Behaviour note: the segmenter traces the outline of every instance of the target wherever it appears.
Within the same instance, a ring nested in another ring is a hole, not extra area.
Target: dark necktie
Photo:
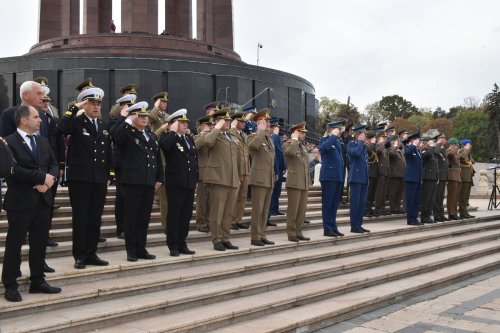
[[[92,122],[95,128],[96,132],[98,132],[97,122],[95,118],[91,120],[93,121]]]
[[[185,143],[187,148],[190,149],[190,146],[188,142],[186,137],[184,136],[186,135],[182,135],[182,138],[184,142]]]
[[[232,141],[230,136],[228,132],[226,130],[225,134],[226,138],[230,141]]]
[[[38,164],[38,155],[37,146],[36,142],[35,137],[34,135],[26,135],[30,142],[30,147],[33,155],[37,164]]]

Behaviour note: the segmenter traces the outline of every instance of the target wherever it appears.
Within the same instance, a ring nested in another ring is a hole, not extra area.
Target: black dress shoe
[[[88,265],[101,266],[105,266],[109,265],[109,262],[104,260],[103,260],[97,256],[96,256],[92,258],[87,258],[86,263]]]
[[[258,246],[265,246],[264,242],[261,241],[263,240],[251,240],[251,245]]]
[[[43,270],[44,273],[54,273],[55,271],[56,270],[52,268],[47,265],[47,263],[44,263]]]
[[[434,221],[437,222],[445,222],[443,221],[445,220],[440,217],[434,217]]]
[[[189,248],[186,247],[181,249],[180,248],[179,253],[189,255],[194,255],[196,252],[189,249]]]
[[[146,252],[144,253],[143,253],[139,255],[138,256],[139,259],[143,259],[150,260],[156,259],[156,255],[151,254],[147,252]]]
[[[249,229],[250,226],[246,223],[237,223],[236,225],[241,229]]]
[[[63,290],[62,289],[58,287],[54,287],[50,286],[47,282],[44,282],[40,284],[33,284],[33,282],[30,286],[29,293],[37,293],[54,294],[59,293]]]
[[[20,302],[22,301],[22,297],[18,291],[19,290],[7,289],[5,291],[4,297],[7,301],[12,302]]]
[[[345,235],[338,230],[334,230],[334,234],[335,233],[338,235],[336,236],[341,236],[341,237]]]
[[[106,238],[99,237],[98,242],[101,243],[106,242]]]
[[[450,221],[450,219],[444,216],[442,216],[441,219],[443,222]]]
[[[198,228],[199,233],[200,232],[209,233],[210,231],[209,227],[208,226],[205,226]]]
[[[54,204],[53,207],[54,210],[58,209],[62,206],[58,204]]]
[[[58,246],[58,243],[54,241],[51,237],[48,237],[47,244],[47,246],[52,247]]]
[[[289,241],[294,242],[299,242],[299,238],[294,236],[289,236],[288,239]]]
[[[269,220],[267,222],[267,226],[271,226],[275,227],[278,225],[276,223],[272,222]]]
[[[127,261],[132,262],[136,262],[138,259],[138,257],[134,255],[127,255]]]
[[[303,224],[310,224],[311,222],[307,220],[304,220]]]
[[[239,247],[234,245],[229,241],[223,241],[222,243],[225,248],[227,249],[234,250],[238,250],[239,248]]]
[[[215,250],[218,251],[225,251],[226,249],[222,242],[217,242],[219,243],[214,243],[213,245]]]
[[[177,257],[180,255],[178,250],[176,249],[172,249],[174,250],[170,250],[170,256]]]
[[[351,233],[364,233],[362,232],[364,231],[359,228],[354,228],[356,229],[351,229]]]
[[[120,232],[122,233],[117,233],[117,238],[120,239],[125,239],[124,232]]]
[[[275,242],[268,240],[264,238],[265,239],[261,239],[262,242],[266,245],[274,245],[275,243]]]
[[[231,226],[231,230],[239,230],[240,229],[238,225],[236,224],[232,224]]]
[[[279,215],[277,216],[281,215],[285,215],[286,214],[280,211],[277,211],[275,215]]]
[[[297,239],[304,241],[308,241],[311,239],[308,237],[306,237],[302,235],[296,237],[299,238]]]
[[[363,232],[369,232],[371,231],[362,227],[358,228]]]
[[[76,259],[78,260],[75,260],[74,268],[79,269],[84,269],[86,267],[85,260],[81,259]]]
[[[370,217],[374,216],[373,211],[365,211],[363,216],[366,217]]]
[[[338,236],[336,232],[332,231],[333,232],[324,232],[324,236],[329,237],[336,237]]]
[[[469,218],[475,218],[475,216],[469,214],[468,213],[466,217]]]
[[[459,220],[459,217],[455,215],[449,215],[449,220]]]

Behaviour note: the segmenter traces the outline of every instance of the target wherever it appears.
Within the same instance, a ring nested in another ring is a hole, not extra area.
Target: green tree
[[[361,121],[365,124],[366,124],[372,128],[376,126],[376,125],[384,120],[382,113],[382,108],[381,110],[380,102],[375,102],[366,106],[365,111],[361,116]]]
[[[468,110],[467,109],[467,108],[461,105],[459,105],[450,108],[448,113],[446,113],[446,117],[449,119],[453,119],[457,117],[462,113]]]
[[[440,107],[437,107],[435,111],[433,113],[433,118],[436,119],[446,117],[446,111]]]
[[[489,117],[489,136],[491,144],[490,149],[490,155],[493,157],[500,157],[500,91],[498,86],[495,82],[492,92],[487,95],[485,99],[485,111]]]
[[[433,119],[432,114],[428,113],[424,113],[426,114],[421,114],[413,115],[408,118],[408,120],[418,131],[423,132],[427,126],[429,122]]]
[[[398,95],[394,95],[390,96],[383,96],[379,103],[381,110],[382,117],[386,120],[393,121],[397,117],[401,117],[407,119],[413,115],[417,115],[420,114],[419,109],[409,101]]]
[[[357,109],[354,105],[342,103],[336,99],[331,99],[325,96],[320,98],[319,109],[319,115],[321,126],[323,133],[326,128],[326,123],[333,120],[342,119],[346,119],[350,122],[354,124],[360,123],[361,116]]]
[[[482,108],[476,108],[478,109],[462,112],[455,118],[453,123],[454,127],[453,136],[460,140],[465,138],[473,140],[473,149],[472,154],[475,160],[479,162],[484,162],[488,161],[490,153],[489,143],[490,137],[488,132],[489,124],[489,116]]]

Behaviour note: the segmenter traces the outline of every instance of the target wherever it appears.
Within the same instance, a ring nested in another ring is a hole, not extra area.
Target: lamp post
[[[263,46],[259,41],[257,44],[257,66],[259,66],[259,56],[260,50]]]

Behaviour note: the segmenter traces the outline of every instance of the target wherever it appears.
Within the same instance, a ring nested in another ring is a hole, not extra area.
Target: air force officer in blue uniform
[[[365,145],[365,133],[366,125],[360,125],[353,129],[354,136],[356,137],[347,144],[347,152],[350,168],[348,178],[350,189],[350,214],[351,232],[358,233],[369,232],[369,230],[362,228],[363,214],[367,198],[368,174],[368,163]]]
[[[422,178],[422,158],[418,146],[420,142],[420,133],[415,133],[407,138],[408,143],[404,150],[406,165],[404,178],[405,186],[405,196],[407,212],[407,225],[418,225],[422,224],[418,220],[418,215],[420,200],[420,194]]]
[[[327,125],[327,132],[320,140],[319,145],[319,149],[321,156],[321,163],[320,178],[322,194],[322,209],[324,236],[335,237],[344,235],[338,231],[336,220],[337,212],[341,197],[343,187],[344,173],[344,166],[342,146],[339,138],[344,121],[329,122]]]

